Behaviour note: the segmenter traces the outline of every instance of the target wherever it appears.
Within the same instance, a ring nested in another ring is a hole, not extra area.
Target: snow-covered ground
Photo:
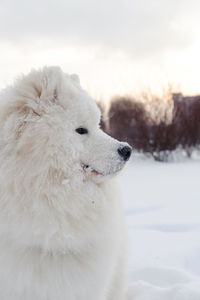
[[[200,300],[200,179],[200,160],[186,160],[181,162],[171,163],[163,163],[155,162],[149,159],[137,158],[132,160],[127,167],[118,178],[121,186],[122,195],[124,202],[128,232],[130,244],[130,264],[129,274],[130,286],[128,300]]]

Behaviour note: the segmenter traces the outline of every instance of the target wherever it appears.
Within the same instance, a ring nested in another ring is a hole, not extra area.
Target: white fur
[[[0,121],[0,276],[0,300],[124,300],[124,281],[123,276],[124,254],[124,244],[123,221],[120,202],[114,189],[113,181],[110,177],[118,172],[124,164],[117,151],[120,145],[125,145],[108,136],[99,129],[100,112],[96,105],[82,89],[78,77],[64,74],[59,67],[46,67],[41,70],[32,72],[28,75],[19,79],[14,86],[7,89],[1,96]],[[88,134],[80,135],[75,130],[80,127],[88,128]]]

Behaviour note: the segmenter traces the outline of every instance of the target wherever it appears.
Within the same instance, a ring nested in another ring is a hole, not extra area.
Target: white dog
[[[0,123],[0,279],[0,300],[124,300],[124,281],[123,277],[124,253],[124,239],[121,205],[115,192],[113,198],[113,185],[111,177],[119,172],[131,155],[131,148],[125,143],[121,143],[102,132],[99,128],[100,112],[96,105],[81,88],[77,76],[64,74],[59,67],[46,67],[39,71],[34,71],[18,80],[14,86],[7,89],[1,94]]]

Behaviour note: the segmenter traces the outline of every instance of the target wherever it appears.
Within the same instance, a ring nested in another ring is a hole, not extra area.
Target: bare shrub
[[[142,101],[138,101],[133,98],[124,97],[112,99],[109,111],[109,133],[114,137],[121,140],[126,141],[131,145],[137,150],[146,153],[150,153],[156,160],[160,160],[164,159],[160,157],[160,153],[162,152],[162,157],[167,156],[163,155],[163,151],[166,151],[166,154],[170,151],[174,149],[174,142],[172,136],[172,131],[174,131],[172,124],[169,124],[169,107],[166,107],[162,114],[162,120],[160,116],[160,111],[155,103],[158,103],[158,98],[155,98],[155,100],[151,99],[151,103],[152,105],[151,109],[147,109],[147,102]],[[148,106],[150,102],[148,99]]]
[[[193,149],[199,148],[200,142],[200,96],[188,97],[183,97],[181,93],[176,94],[168,93],[163,98],[155,96],[151,93],[145,93],[136,99],[131,97],[117,97],[111,100],[108,115],[109,123],[106,127],[107,132],[112,136],[122,141],[126,141],[138,151],[151,154],[155,160],[162,161],[167,161],[170,152],[180,147],[185,150],[188,155],[191,155]]]
[[[175,135],[178,143],[186,152],[190,157],[194,148],[198,148],[200,144],[200,96],[187,97],[183,97],[182,94],[173,94],[174,106],[174,111],[172,123],[174,124],[175,130]]]
[[[126,97],[119,97],[121,98],[116,98],[112,100],[110,106],[108,114],[109,120],[109,133],[114,137],[120,140],[126,141],[135,148],[140,151],[145,147],[147,137],[147,117],[146,112],[142,103],[138,102],[133,99]]]

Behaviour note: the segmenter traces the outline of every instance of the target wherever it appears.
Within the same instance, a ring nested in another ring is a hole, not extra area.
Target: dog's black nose
[[[127,146],[123,146],[125,147],[120,148],[117,150],[120,156],[123,157],[124,161],[127,161],[130,157],[132,151],[131,147]]]

